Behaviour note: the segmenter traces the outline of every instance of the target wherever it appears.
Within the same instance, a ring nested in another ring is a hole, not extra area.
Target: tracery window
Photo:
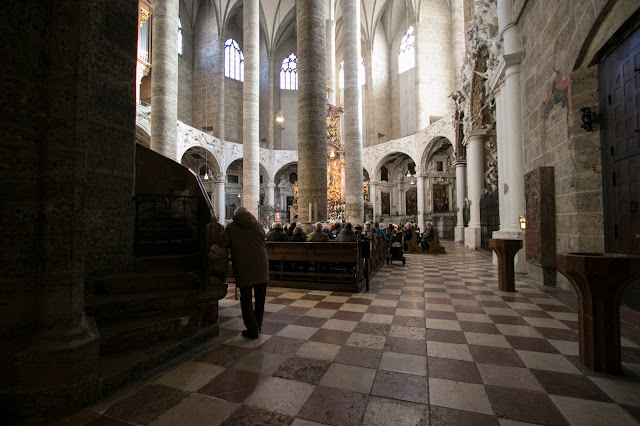
[[[233,39],[229,38],[225,43],[225,76],[240,81],[244,81],[244,59],[243,54],[239,47],[238,43]]]
[[[297,90],[298,88],[297,59],[296,54],[292,53],[282,61],[282,66],[280,72],[280,88],[287,90]]]
[[[362,87],[366,82],[365,66],[364,59],[360,56],[360,63],[358,71],[358,82]],[[339,88],[342,89],[344,88],[344,59],[340,65],[338,78],[339,80]]]
[[[398,62],[399,74],[415,67],[415,40],[414,27],[410,26],[405,34],[402,39],[400,44],[398,58]]]
[[[178,54],[181,55],[183,54],[183,29],[182,27],[180,18],[178,18],[178,27],[177,42],[177,46]]]

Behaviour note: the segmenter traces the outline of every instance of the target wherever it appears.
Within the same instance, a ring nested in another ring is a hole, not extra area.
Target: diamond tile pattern
[[[625,425],[637,423],[640,411],[640,324],[637,313],[622,307],[622,321],[624,377],[615,377],[596,373],[578,364],[576,295],[558,288],[547,288],[517,277],[515,293],[500,292],[497,287],[497,270],[487,253],[466,251],[461,245],[444,242],[448,255],[407,254],[407,265],[386,265],[371,280],[371,292],[354,294],[275,288],[268,288],[261,338],[253,342],[239,335],[243,325],[233,286],[220,304],[221,345],[197,355],[194,359],[165,372],[107,404],[103,402],[93,411],[105,423],[129,422],[166,424],[183,418],[191,424],[290,424],[298,425],[417,424],[564,424],[604,423]]]

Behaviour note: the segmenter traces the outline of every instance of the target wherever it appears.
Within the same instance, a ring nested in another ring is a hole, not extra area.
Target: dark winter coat
[[[271,229],[266,235],[266,241],[288,241],[288,237],[285,232],[280,229]]]
[[[336,241],[339,242],[357,242],[357,238],[355,233],[346,229],[342,229],[338,235]]]
[[[269,280],[269,267],[266,247],[264,230],[251,213],[248,212],[234,215],[232,223],[226,226],[218,245],[227,248],[231,248],[231,252],[234,276],[238,287],[243,288],[265,283]]]
[[[330,240],[328,235],[322,231],[312,231],[308,236],[308,241],[311,242],[329,242],[329,239]]]

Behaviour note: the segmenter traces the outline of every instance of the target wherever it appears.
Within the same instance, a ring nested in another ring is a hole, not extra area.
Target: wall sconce
[[[526,220],[524,215],[520,215],[519,217],[520,229],[525,230],[526,228]]]
[[[591,111],[591,107],[585,107],[580,109],[581,113],[581,117],[582,123],[581,127],[588,132],[593,132],[593,123],[598,119],[597,114]]]

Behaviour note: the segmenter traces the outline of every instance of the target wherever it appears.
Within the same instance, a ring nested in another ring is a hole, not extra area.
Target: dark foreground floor
[[[447,256],[407,255],[407,266],[395,265],[385,267],[375,276],[369,293],[351,294],[269,288],[261,339],[248,340],[239,335],[243,327],[238,301],[233,300],[233,287],[220,305],[221,344],[176,367],[129,387],[68,419],[74,424],[108,425],[127,424],[190,425],[273,425],[277,424],[310,425],[432,425],[449,424],[472,425],[558,424],[634,426],[640,419],[640,314],[622,308],[624,377],[601,375],[583,368],[578,361],[577,324],[574,295],[558,289],[547,289],[519,279],[516,294],[497,291],[497,271],[486,254],[466,251],[461,245],[447,244]]]

